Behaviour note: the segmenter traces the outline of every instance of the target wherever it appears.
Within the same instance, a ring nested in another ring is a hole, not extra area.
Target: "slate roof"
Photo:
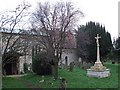
[[[76,40],[75,36],[72,32],[68,31],[64,34],[66,34],[65,40],[65,44],[63,46],[64,49],[72,49],[76,48]],[[37,36],[37,34],[36,33],[32,34],[34,33],[30,34],[29,35],[29,30],[25,31],[24,29],[21,33],[13,32],[12,34],[16,35],[20,34],[18,35],[25,35],[32,36],[30,35]],[[52,36],[56,38],[56,40],[59,39],[59,30],[55,30],[57,31],[52,32]],[[1,29],[0,32],[8,34],[11,34],[8,32],[3,32]],[[45,35],[40,35],[43,36],[47,36]]]

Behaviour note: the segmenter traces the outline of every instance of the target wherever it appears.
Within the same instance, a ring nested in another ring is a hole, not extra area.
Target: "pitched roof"
[[[76,40],[75,35],[70,31],[68,31],[64,34],[66,34],[65,41],[64,45],[63,46],[64,49],[71,49],[76,48]],[[26,30],[22,30],[22,33],[18,33],[14,32],[11,34],[18,35],[25,35],[29,36],[29,41],[30,39],[34,40],[31,38],[35,36],[40,36],[38,35],[36,33],[38,32],[34,33],[34,34],[32,33],[31,35],[28,31],[30,30],[24,31]],[[52,31],[51,35],[55,38],[56,38],[57,41],[59,38],[59,30],[54,30],[56,31]],[[0,32],[6,34],[10,34],[12,33],[6,32]],[[41,38],[41,36],[47,36],[45,35],[40,35]],[[32,36],[32,37],[31,37],[31,36]]]
[[[66,37],[65,35],[65,41],[63,47],[65,49],[71,49],[76,48],[76,40],[75,35],[70,31],[66,31],[68,32],[65,32]],[[55,38],[56,42],[59,41],[60,37],[59,38],[60,34],[59,36],[60,33],[59,30],[55,30],[51,32],[52,37]]]

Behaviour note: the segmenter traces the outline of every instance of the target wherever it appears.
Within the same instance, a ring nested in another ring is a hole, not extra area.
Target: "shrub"
[[[37,54],[33,57],[33,61],[32,65],[33,71],[34,72],[39,75],[47,75],[52,73],[51,65],[50,64],[47,58],[46,53],[47,52],[39,52],[41,53]]]

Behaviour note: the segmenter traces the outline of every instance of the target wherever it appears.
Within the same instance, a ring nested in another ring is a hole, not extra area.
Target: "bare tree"
[[[2,51],[1,49],[2,55],[2,68],[4,68],[5,64],[9,62],[10,62],[11,59],[15,57],[14,56],[15,54],[13,53],[12,57],[8,59],[8,55],[9,57],[8,52],[11,51],[16,51],[14,52],[20,51],[20,48],[22,51],[23,44],[22,42],[24,41],[20,41],[21,37],[24,37],[20,35],[21,32],[20,27],[22,23],[23,25],[23,22],[22,22],[25,18],[26,15],[27,17],[27,12],[26,14],[27,9],[31,6],[29,5],[24,2],[21,4],[17,6],[19,7],[15,8],[15,10],[11,11],[7,11],[3,13],[0,14],[0,30],[3,34],[2,35]],[[16,34],[17,32],[17,36]]]
[[[40,44],[44,44],[43,45],[46,49],[48,53],[48,56],[52,65],[52,70],[54,79],[57,79],[58,77],[58,62],[61,60],[62,50],[64,47],[65,40],[66,34],[67,31],[71,31],[74,30],[74,26],[76,25],[76,22],[80,19],[78,18],[84,16],[82,12],[79,9],[75,10],[71,2],[65,2],[67,3],[59,2],[53,5],[50,5],[50,3],[43,3],[45,4],[38,3],[38,7],[33,15],[31,23],[33,28],[34,33],[36,33],[38,35],[42,35],[46,36],[46,39],[42,38],[39,40]]]

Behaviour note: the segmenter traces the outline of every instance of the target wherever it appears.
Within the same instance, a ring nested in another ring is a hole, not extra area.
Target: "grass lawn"
[[[75,68],[73,72],[71,72],[65,69],[59,69],[59,77],[64,77],[67,81],[67,88],[117,88],[118,86],[118,66],[120,65],[116,64],[106,63],[105,66],[111,70],[111,76],[106,78],[99,78],[87,77],[86,74],[86,70],[81,69],[79,68]],[[30,85],[30,87],[43,88],[58,88],[60,85],[60,80],[58,80],[54,81],[52,77],[52,76],[49,75],[45,76],[45,82],[40,82],[41,79],[42,81],[42,77],[38,75],[34,74],[30,73],[32,74],[28,74],[28,75],[17,78],[13,77],[3,77],[3,88],[29,88]]]

